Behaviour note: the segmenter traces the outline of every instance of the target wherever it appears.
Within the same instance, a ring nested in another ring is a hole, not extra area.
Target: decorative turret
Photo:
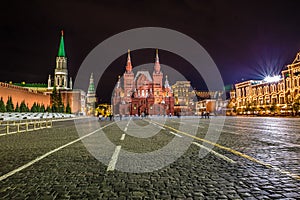
[[[165,78],[165,82],[164,86],[166,93],[167,91],[166,96],[167,96],[171,95],[169,93],[171,92],[172,94],[172,89],[170,85],[169,86],[168,77],[166,74]]]
[[[166,74],[165,78],[165,82],[164,87],[167,88],[171,88],[168,81],[168,76]]]
[[[126,71],[127,73],[131,73],[132,69],[132,67],[130,55],[130,50],[128,49],[127,63],[126,67]]]
[[[120,83],[121,85],[120,80],[120,76],[118,76],[118,80],[116,88],[120,88],[121,87]]]
[[[70,76],[69,85],[69,87],[72,91],[73,87],[72,76],[71,78]]]

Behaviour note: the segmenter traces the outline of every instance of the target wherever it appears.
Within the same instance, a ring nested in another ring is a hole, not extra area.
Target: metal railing
[[[10,134],[19,133],[37,130],[47,128],[52,128],[52,119],[40,119],[36,120],[28,120],[10,121],[4,121],[0,122],[0,136]]]

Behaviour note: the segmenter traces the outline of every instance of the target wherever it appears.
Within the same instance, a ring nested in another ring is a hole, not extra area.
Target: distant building
[[[176,82],[172,87],[174,98],[174,110],[176,113],[180,113],[182,115],[192,115],[194,114],[195,106],[195,94],[191,86],[191,85],[190,81],[176,81]]]
[[[93,72],[90,77],[90,81],[89,85],[86,99],[87,109],[87,114],[90,115],[94,115],[95,113],[95,108],[97,101],[95,89],[94,83]]]
[[[155,59],[154,70],[151,77],[149,71],[138,71],[135,75],[132,70],[132,65],[130,55],[130,51],[128,50],[127,64],[125,68],[125,72],[123,75],[123,84],[121,84],[120,76],[115,89],[113,93],[113,113],[123,115],[157,115],[174,114],[174,100],[173,93],[166,76],[165,83],[163,86],[163,74],[161,71],[160,63],[159,62],[158,51],[156,51],[156,57]]]
[[[223,99],[224,92],[222,91],[195,91],[196,94],[199,101],[197,101],[196,106],[196,112],[199,116],[200,115],[204,112],[207,112],[215,114],[223,114],[226,109],[228,103],[229,102]]]
[[[235,84],[235,90],[231,92],[231,100],[232,106],[236,111],[239,114],[253,113],[260,114],[276,113],[280,114],[285,113],[291,113],[293,104],[296,100],[300,98],[300,52],[298,52],[292,64],[286,65],[286,69],[281,72],[281,78],[274,80],[251,80],[245,81]]]

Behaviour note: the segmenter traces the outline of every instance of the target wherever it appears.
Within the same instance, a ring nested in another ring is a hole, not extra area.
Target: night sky
[[[1,35],[0,39],[1,51],[1,60],[0,81],[6,82],[10,81],[17,82],[47,83],[48,74],[53,75],[60,36],[60,30],[63,29],[65,33],[65,47],[68,60],[69,76],[75,77],[78,69],[85,58],[91,50],[104,40],[116,34],[126,30],[142,27],[162,27],[172,29],[183,33],[194,39],[206,49],[217,65],[222,75],[225,85],[249,79],[261,79],[266,75],[277,75],[285,65],[292,62],[296,54],[300,49],[300,13],[297,1],[201,1],[193,0],[145,1],[139,0],[133,1],[116,1],[110,0],[104,1],[88,0],[82,1],[72,0],[61,0],[59,1],[6,1],[1,3]],[[117,75],[122,74],[126,63],[126,51],[124,55],[116,59],[107,70],[105,77],[101,78],[97,92],[101,99],[109,93],[116,80]],[[190,73],[191,66],[181,58],[169,52],[160,51],[161,63],[173,66],[182,73],[187,79],[191,80],[194,88],[201,89],[203,85],[198,77]],[[154,50],[149,49],[132,52],[133,66],[154,61]]]

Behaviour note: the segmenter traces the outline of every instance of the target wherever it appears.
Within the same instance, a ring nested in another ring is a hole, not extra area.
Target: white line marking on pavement
[[[192,125],[192,126],[200,128],[206,128],[204,126],[198,125]]]
[[[127,127],[128,127],[131,120],[131,118],[130,118],[126,126]]]
[[[170,131],[170,133],[178,137],[183,137],[181,135],[177,134],[174,132]]]
[[[115,169],[115,165],[116,165],[119,153],[121,149],[121,146],[116,146],[115,150],[111,159],[108,166],[107,171],[113,171]]]
[[[228,133],[236,135],[241,135],[241,133],[236,132],[223,129],[215,129],[216,131],[221,132]]]
[[[56,119],[50,118],[48,119],[52,119],[52,122],[67,121],[81,119],[87,119],[92,117],[75,117],[73,118],[68,118]]]
[[[235,161],[219,153],[218,153],[215,151],[204,146],[199,144],[200,143],[195,142],[191,142],[197,146],[199,146],[199,147],[204,149],[218,157],[224,159],[224,160],[229,162],[232,163],[236,163]]]
[[[39,161],[56,152],[62,149],[79,141],[89,136],[90,136],[95,133],[102,129],[115,123],[116,122],[112,122],[112,123],[106,125],[92,132],[77,139],[70,142],[55,149],[41,156],[40,156],[26,164],[8,173],[3,175],[0,177],[0,181],[1,181],[13,175],[18,172],[23,171],[21,170],[25,169],[30,166]]]
[[[166,130],[164,127],[160,126],[157,126],[161,129]]]
[[[120,140],[124,140],[125,138],[125,133],[123,133]]]
[[[124,131],[126,132],[127,131],[127,127],[125,127]]]

